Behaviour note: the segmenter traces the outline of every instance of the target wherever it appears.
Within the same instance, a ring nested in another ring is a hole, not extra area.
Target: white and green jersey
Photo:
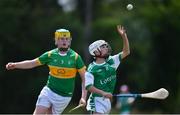
[[[66,96],[71,97],[73,93],[75,80],[76,75],[77,71],[85,71],[85,67],[86,68],[82,59],[76,52],[71,49],[64,55],[60,54],[58,48],[57,48],[42,54],[39,58],[38,56],[38,61],[39,65],[48,65],[49,69],[49,75],[47,83],[47,86],[53,91],[58,94],[62,96]]]
[[[92,62],[89,66],[87,71],[85,74],[85,84],[87,90],[90,86],[93,86],[97,88],[106,92],[113,93],[116,82],[116,71],[118,67],[120,64],[121,57],[121,53],[118,54],[113,56],[109,56],[109,57],[105,62],[101,64],[96,64],[98,63]],[[94,111],[105,114],[108,114],[110,109],[111,109],[111,104],[109,99],[106,99],[106,102],[103,98],[102,95],[93,93],[92,92],[87,102],[87,107],[86,107],[88,111]]]
[[[121,53],[117,54],[113,56],[108,56],[110,57],[106,60],[107,61],[101,64],[98,64],[94,62],[92,62],[89,66],[87,71],[85,75],[85,85],[87,90],[90,86],[94,85],[93,86],[95,87],[106,92],[113,93],[116,82],[116,71],[120,63],[121,57]],[[101,95],[97,94],[93,94],[90,96],[95,97],[101,97]]]

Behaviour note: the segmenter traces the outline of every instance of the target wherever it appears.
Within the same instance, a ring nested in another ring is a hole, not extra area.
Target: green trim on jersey
[[[86,85],[86,90],[87,90],[92,86],[94,85],[90,84],[87,86]]]
[[[74,51],[71,49],[69,49],[69,50],[65,56],[61,56],[59,53],[58,47],[41,55],[38,59],[40,64],[44,65],[44,64],[49,66],[49,75],[47,83],[47,86],[53,91],[58,94],[63,96],[67,96],[69,97],[73,95],[75,80],[76,74],[78,69],[78,71],[85,68],[85,66],[83,61],[80,55],[79,55]]]

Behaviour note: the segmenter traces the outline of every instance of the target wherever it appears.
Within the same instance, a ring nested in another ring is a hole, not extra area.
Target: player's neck
[[[63,54],[67,54],[67,53],[69,50],[69,48],[58,48],[59,52],[59,53],[63,55]]]
[[[94,61],[98,64],[104,63],[105,61],[105,59],[103,58],[96,58],[96,61]]]
[[[68,52],[66,51],[59,51],[60,54],[66,54]]]

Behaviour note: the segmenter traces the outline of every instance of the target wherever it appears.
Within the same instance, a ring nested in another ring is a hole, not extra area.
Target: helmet
[[[60,51],[66,51],[70,48],[71,44],[71,40],[72,40],[69,30],[63,29],[58,29],[57,31],[56,29],[55,36],[55,45],[57,45]],[[58,40],[62,38],[68,38],[68,40],[69,44],[67,48],[63,48],[62,46],[58,46]]]
[[[56,29],[55,35],[55,39],[58,39],[63,37],[70,38],[71,38],[70,31],[65,29],[58,29],[57,31]]]
[[[101,50],[100,49],[100,45],[101,46],[105,44],[109,45],[108,44],[106,41],[102,40],[98,40],[89,45],[89,53],[93,56],[95,56],[94,52],[97,51]]]

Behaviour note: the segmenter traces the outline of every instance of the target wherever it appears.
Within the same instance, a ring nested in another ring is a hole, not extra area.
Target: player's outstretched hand
[[[6,64],[6,69],[8,70],[15,69],[15,67],[16,63],[15,63],[9,62],[11,63]]]
[[[119,34],[123,37],[127,36],[126,35],[126,31],[125,28],[121,25],[117,25],[117,29]]]

